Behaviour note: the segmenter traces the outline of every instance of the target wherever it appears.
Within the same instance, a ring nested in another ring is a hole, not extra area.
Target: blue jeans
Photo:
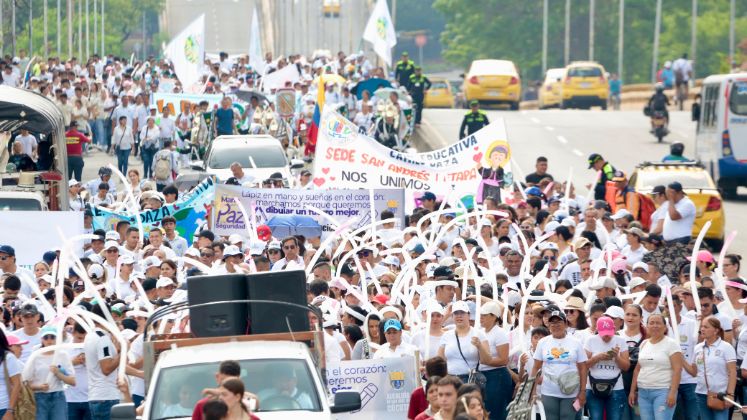
[[[675,411],[674,418],[677,419],[687,420],[697,417],[699,411],[695,392],[696,384],[680,384],[678,390],[677,405]]]
[[[609,397],[610,398],[602,399],[596,397],[591,390],[586,390],[586,406],[589,412],[589,420],[604,420],[606,411],[606,420],[621,420],[624,406],[627,405],[627,398],[624,389],[614,390]]]
[[[67,418],[67,405],[65,395],[63,391],[58,391],[49,393],[37,392],[34,394],[36,402],[36,420],[58,420]]]
[[[91,415],[89,406],[89,402],[68,402],[67,405],[68,416],[68,420],[91,420]]]
[[[104,140],[105,134],[104,123],[104,119],[95,119],[93,120],[89,120],[89,124],[91,128],[92,134],[93,144],[100,147],[104,145],[105,141]]]
[[[128,163],[131,150],[132,149],[121,150],[117,149],[117,168],[123,175],[127,176]]]
[[[505,420],[507,413],[506,408],[511,400],[512,394],[509,390],[512,390],[512,379],[506,367],[489,370],[481,372],[486,376],[487,380],[485,390],[485,402],[486,408],[490,415],[490,420]]]
[[[700,420],[729,420],[729,409],[718,411],[714,411],[707,407],[707,396],[704,394],[696,394],[698,410],[700,416]]]
[[[153,175],[152,170],[152,165],[154,156],[156,152],[156,149],[141,148],[140,153],[141,151],[141,158],[143,162],[143,179],[148,179]]]
[[[145,397],[140,395],[132,394],[131,396],[134,404],[136,409],[137,408],[144,402]]]
[[[624,420],[640,420],[640,416],[636,413],[636,409],[635,407],[631,407],[630,405],[626,403],[623,408],[623,413],[621,419]],[[627,399],[627,394],[626,397]]]
[[[638,403],[640,411],[640,416],[641,420],[671,420],[674,412],[674,407],[670,407],[666,404],[669,391],[669,388],[661,389],[652,389],[638,388]]]
[[[112,407],[118,404],[120,400],[101,400],[97,401],[89,401],[89,406],[92,420],[110,420]]]

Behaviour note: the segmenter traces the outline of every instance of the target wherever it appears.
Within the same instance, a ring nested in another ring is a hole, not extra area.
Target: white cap
[[[271,249],[278,249],[278,250],[282,248],[280,241],[272,241],[268,244],[267,248],[268,250]]]
[[[470,309],[468,304],[464,301],[458,301],[453,303],[451,309],[452,309],[452,313],[459,311],[470,313]]]
[[[232,245],[236,245],[239,243],[245,242],[244,241],[244,239],[238,234],[231,234],[228,239],[229,243]]]
[[[637,269],[642,269],[647,273],[649,272],[649,268],[648,264],[641,261],[637,262],[632,266],[632,271],[636,270]]]
[[[435,263],[429,263],[426,267],[425,271],[428,278],[432,278],[436,269],[440,266],[439,265]]]
[[[189,256],[188,257],[198,258],[201,256],[200,252],[197,248],[191,247],[190,247],[185,251],[184,255],[185,257]]]
[[[96,277],[97,279],[101,279],[104,275],[104,268],[102,265],[98,264],[91,264],[88,268],[87,273],[89,277]]]
[[[262,241],[252,241],[249,246],[251,255],[261,255],[266,247],[266,243]]]
[[[438,313],[444,316],[445,310],[437,301],[433,300],[427,304],[427,305],[425,309],[428,313]]]
[[[556,243],[552,242],[545,242],[541,244],[539,248],[543,251],[548,249],[558,251],[559,249],[558,245]]]
[[[54,284],[54,278],[49,274],[44,274],[37,279],[37,281],[44,281],[51,285],[52,284]]]
[[[613,305],[613,306],[608,307],[604,314],[612,318],[623,319],[624,319],[625,313],[624,311],[621,307]]]
[[[481,226],[490,227],[494,226],[491,220],[487,218],[482,218],[480,224]]]
[[[134,264],[134,259],[131,255],[127,254],[126,254],[119,257],[119,261],[117,261],[121,264]]]
[[[631,290],[642,285],[646,285],[647,281],[640,277],[633,277],[629,283],[628,286]]]
[[[106,244],[105,245],[104,249],[116,248],[119,249],[119,244],[115,241],[108,241],[104,243]]]
[[[226,247],[225,248],[223,252],[223,256],[224,260],[227,257],[231,256],[242,255],[242,254],[241,250],[236,246],[234,245],[230,245]]]
[[[631,215],[631,213],[626,209],[622,208],[622,209],[617,210],[614,215],[611,216],[612,220],[618,220],[624,217]]]
[[[158,288],[162,288],[170,285],[174,285],[176,284],[171,278],[162,276],[160,276],[156,284],[157,289]]]
[[[501,318],[503,311],[500,305],[497,301],[490,301],[480,306],[480,315],[492,314],[498,318]]]
[[[577,225],[574,219],[570,217],[567,217],[563,219],[561,223],[561,226],[572,227],[576,227]]]
[[[506,293],[506,297],[505,298],[506,302],[509,307],[514,307],[520,303],[522,298],[519,292],[515,290],[511,290]],[[507,283],[510,284],[514,284],[512,283]]]
[[[69,188],[70,187],[74,187],[72,186],[80,185],[80,182],[73,178],[68,181]]]
[[[399,258],[394,255],[390,255],[383,259],[383,264],[388,265],[393,265],[398,267],[400,266],[400,262]]]
[[[597,279],[597,283],[590,286],[589,287],[590,290],[599,290],[603,288],[617,289],[618,285],[617,281],[613,278],[604,276]]]
[[[105,235],[105,241],[118,241],[120,240],[120,236],[118,232],[114,231],[107,231]]]
[[[455,258],[451,256],[447,256],[439,261],[439,264],[442,266],[450,267],[450,266],[459,264],[459,261]]]
[[[151,256],[144,259],[141,264],[143,268],[147,270],[149,268],[155,266],[159,266],[161,265],[161,261],[158,257],[154,256]]]
[[[561,224],[558,222],[553,220],[546,224],[544,233],[554,232],[556,228],[560,226]]]

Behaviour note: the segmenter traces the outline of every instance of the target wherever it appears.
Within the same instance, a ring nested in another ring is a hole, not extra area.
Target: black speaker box
[[[247,334],[248,328],[249,309],[246,303],[237,303],[231,304],[225,303],[194,308],[190,308],[190,324],[192,332],[198,337],[212,337],[242,335]],[[188,298],[189,305],[221,301],[242,300],[247,300],[247,285],[246,276],[242,274],[227,274],[225,275],[195,276],[187,278]]]
[[[268,300],[293,303],[303,306],[307,306],[306,291],[306,276],[304,270],[294,270],[260,273],[247,275],[245,280],[248,287],[248,295],[250,300]],[[250,322],[249,329],[252,334],[295,332],[309,331],[308,311],[304,309],[285,305],[275,304],[251,303],[249,307],[249,314]]]

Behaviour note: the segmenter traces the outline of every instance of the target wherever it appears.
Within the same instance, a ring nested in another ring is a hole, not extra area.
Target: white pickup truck
[[[319,345],[314,347],[320,352],[314,352],[303,342],[318,342],[321,333],[305,332],[294,334],[293,339],[286,334],[273,334],[204,338],[191,338],[153,341],[145,343],[146,381],[150,378],[142,416],[136,416],[133,404],[121,404],[114,407],[111,413],[111,420],[124,420],[145,419],[151,420],[190,419],[194,405],[202,398],[202,389],[218,387],[215,376],[222,361],[235,359],[241,366],[241,377],[247,391],[257,396],[259,405],[253,412],[263,420],[299,418],[304,419],[332,419],[334,414],[359,410],[361,406],[360,394],[356,392],[337,392],[332,399],[316,362],[323,353]],[[147,362],[155,360],[157,354],[157,360],[151,369]]]

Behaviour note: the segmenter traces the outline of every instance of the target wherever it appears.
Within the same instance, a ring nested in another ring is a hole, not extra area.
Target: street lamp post
[[[594,31],[595,27],[594,23],[595,19],[595,0],[590,0],[589,5],[589,60],[592,61],[594,60],[594,43],[595,33]]]
[[[548,0],[543,0],[543,18],[542,41],[542,74],[544,75],[547,69],[547,58],[548,36]]]
[[[571,4],[571,0],[566,0],[565,7],[565,22],[564,57],[564,64],[568,65],[570,57],[570,24]]]
[[[28,23],[29,43],[29,56],[33,56],[33,5],[32,0],[29,0],[29,19]]]
[[[618,77],[621,81],[623,76],[624,44],[624,20],[625,0],[619,0],[619,11],[618,34]]]
[[[658,66],[658,62],[659,40],[660,32],[661,18],[662,0],[657,0],[656,6],[655,23],[654,43],[653,48],[652,61],[651,78],[653,84],[656,80],[656,74]]]

